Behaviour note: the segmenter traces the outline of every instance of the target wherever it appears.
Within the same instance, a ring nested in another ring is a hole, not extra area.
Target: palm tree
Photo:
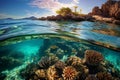
[[[75,14],[77,11],[78,6],[74,6]]]

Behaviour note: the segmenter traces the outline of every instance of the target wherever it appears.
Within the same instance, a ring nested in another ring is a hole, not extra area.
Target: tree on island
[[[74,6],[74,11],[76,14],[78,6]]]
[[[78,12],[77,11],[78,6],[74,6],[74,11],[73,11],[68,7],[63,7],[56,11],[57,14],[60,15],[64,16],[68,15],[81,16],[81,13],[82,9],[80,9],[80,13]]]
[[[70,8],[66,7],[62,7],[62,8],[59,9],[61,10],[57,10],[56,13],[60,15],[65,16],[72,13],[72,10]]]

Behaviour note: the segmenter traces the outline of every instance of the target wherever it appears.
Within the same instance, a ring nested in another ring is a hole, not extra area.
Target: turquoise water
[[[75,55],[81,58],[83,58],[86,50],[94,50],[99,52],[104,56],[105,60],[109,61],[113,67],[119,70],[120,70],[120,54],[119,50],[114,50],[114,47],[115,49],[119,49],[120,47],[120,38],[119,31],[120,33],[120,27],[119,25],[115,25],[97,22],[86,22],[88,21],[80,22],[51,22],[47,21],[27,20],[10,20],[12,21],[6,20],[1,20],[0,23],[0,71],[0,75],[6,74],[5,79],[6,80],[14,80],[22,80],[19,76],[20,70],[24,69],[28,64],[33,63],[37,63],[43,56],[56,54],[59,58],[60,60],[64,60],[68,57],[72,55]],[[64,51],[62,52],[57,52],[53,51],[47,52],[50,46],[54,47],[56,46],[60,48],[60,51]],[[106,32],[107,33],[103,33],[94,31],[95,30],[102,30],[105,29],[110,29],[113,34],[112,35]],[[106,45],[98,45],[92,42],[98,42]],[[113,48],[107,48],[108,45],[112,46]],[[117,34],[114,34],[114,32],[115,30]]]

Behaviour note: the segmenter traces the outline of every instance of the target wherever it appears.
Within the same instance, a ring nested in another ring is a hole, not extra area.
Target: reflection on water
[[[120,37],[120,31],[116,30],[108,29],[99,29],[101,30],[97,29],[99,30],[92,30],[95,32],[108,35],[116,36]]]
[[[79,38],[87,40],[91,40],[103,43],[106,43],[111,45],[115,47],[120,47],[120,36],[119,38],[120,30],[120,25],[116,25],[104,23],[98,22],[90,22],[86,21],[80,22],[71,22],[63,21],[65,22],[60,21],[62,22],[56,21],[57,22],[49,21],[32,20],[1,20],[0,25],[0,40],[10,37],[11,37],[19,35],[33,34],[48,33],[56,33],[67,34],[75,36]],[[5,23],[9,23],[10,24],[5,24]]]

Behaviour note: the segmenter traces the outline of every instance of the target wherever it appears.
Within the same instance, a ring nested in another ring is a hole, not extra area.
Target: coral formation
[[[57,71],[55,67],[56,66],[50,66],[47,71],[48,80],[55,80],[59,78]]]
[[[28,80],[119,80],[119,71],[116,71],[116,70],[113,65],[109,62],[105,60],[104,59],[101,53],[98,52],[93,50],[86,50],[83,59],[77,56],[68,56],[67,59],[66,59],[62,61],[57,58],[55,54],[52,53],[48,56],[46,56],[42,57],[40,61],[38,61],[38,64],[30,64],[23,70],[22,70],[20,74],[23,79]],[[57,46],[53,46],[54,49]]]
[[[50,66],[57,62],[58,60],[59,59],[54,56],[49,56],[51,57],[44,56],[46,57],[42,57],[40,61],[39,60],[38,64],[40,67],[41,68],[45,68],[46,69],[50,67],[48,66]]]
[[[77,77],[78,73],[75,68],[71,66],[68,66],[63,69],[63,74],[62,75],[64,79],[65,80],[75,80]]]
[[[89,65],[95,66],[100,64],[101,61],[103,61],[103,58],[102,54],[96,51],[92,50],[86,50],[85,53],[85,63]]]
[[[79,66],[82,62],[82,61],[79,57],[75,56],[72,56],[68,58],[66,62],[68,65],[77,66]]]
[[[113,78],[111,74],[106,72],[100,72],[96,74],[96,76],[98,79],[99,80],[113,80]]]
[[[85,80],[99,80],[94,76],[96,75],[89,75],[88,78],[87,76]]]
[[[56,68],[61,70],[61,69],[65,68],[66,64],[65,63],[61,61],[57,61],[55,64],[55,66]]]
[[[43,79],[45,79],[47,77],[46,74],[46,70],[42,69],[39,69],[35,71],[35,75],[36,74],[38,78]]]

